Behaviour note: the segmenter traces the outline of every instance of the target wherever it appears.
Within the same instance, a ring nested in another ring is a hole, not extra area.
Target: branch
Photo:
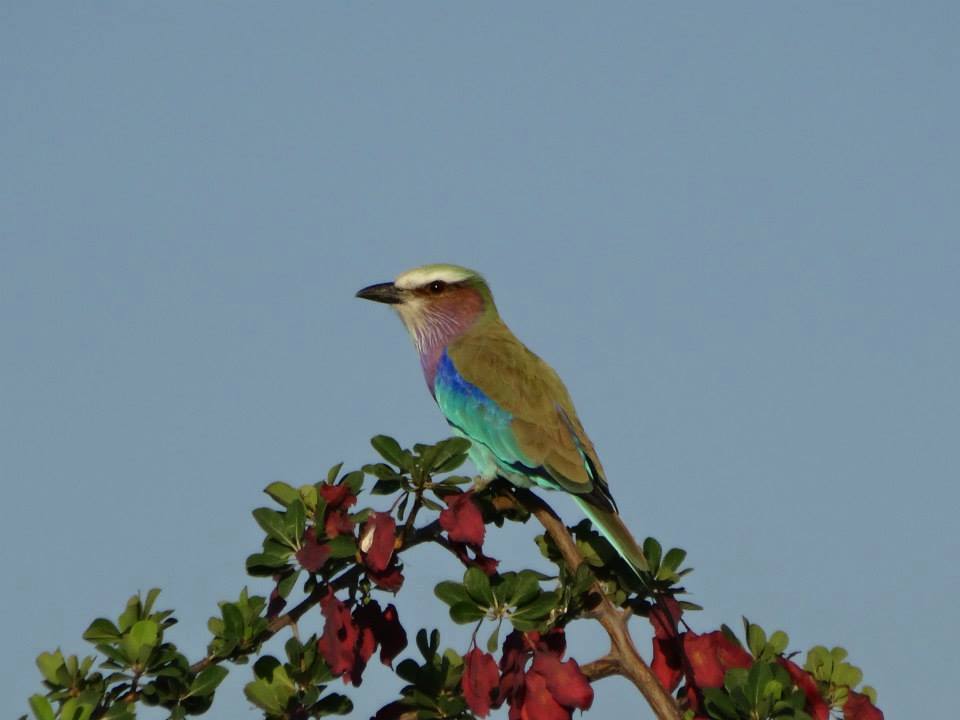
[[[622,675],[620,663],[618,658],[609,654],[589,663],[580,666],[580,670],[588,679],[591,683],[604,678],[616,675]]]
[[[599,585],[593,588],[602,599],[592,613],[610,636],[612,646],[610,655],[586,666],[596,675],[595,679],[615,674],[610,665],[616,662],[616,673],[628,678],[638,688],[660,720],[682,720],[679,708],[672,697],[663,687],[635,648],[627,626],[629,615],[617,609],[604,594]],[[513,488],[513,495],[522,507],[537,518],[556,545],[569,569],[574,573],[583,560],[567,528],[550,506],[529,490],[521,488]]]
[[[353,584],[359,575],[364,572],[364,566],[359,562],[326,583],[318,583],[307,597],[287,612],[271,620],[267,627],[252,643],[253,647],[260,646],[284,628],[295,624],[304,614],[317,605],[330,589],[338,590]],[[436,520],[416,530],[412,535],[407,534],[400,546],[395,551],[399,553],[423,543],[433,541],[454,553],[454,550],[445,539],[440,536],[441,529],[438,521]],[[234,658],[230,657],[218,657],[209,655],[190,666],[190,672],[197,673],[209,666]],[[247,655],[247,651],[236,655]]]

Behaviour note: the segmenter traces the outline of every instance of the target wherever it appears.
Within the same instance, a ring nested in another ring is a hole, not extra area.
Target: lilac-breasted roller
[[[368,286],[357,293],[357,297],[389,304],[398,312],[417,349],[427,386],[453,430],[471,441],[469,456],[479,471],[481,485],[500,475],[520,487],[535,486],[568,492],[619,553],[637,572],[647,568],[643,553],[620,518],[596,451],[578,418],[567,389],[555,371],[516,337],[499,316],[490,288],[480,274],[456,265],[432,264],[402,273],[395,281]]]

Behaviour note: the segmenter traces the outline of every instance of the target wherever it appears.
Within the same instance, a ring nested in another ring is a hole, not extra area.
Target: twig
[[[611,603],[598,585],[594,589],[599,595],[602,601],[593,609],[592,614],[604,628],[610,637],[612,646],[610,654],[600,661],[602,665],[591,667],[591,672],[606,673],[597,676],[604,677],[614,673],[608,671],[612,662],[616,662],[617,672],[632,681],[647,701],[659,720],[681,720],[681,714],[677,705],[636,650],[627,626],[628,617]],[[570,570],[575,573],[583,559],[566,527],[549,505],[529,490],[515,487],[513,494],[519,503],[541,523],[557,547]]]
[[[300,618],[320,602],[330,589],[337,590],[353,584],[364,571],[364,566],[358,563],[352,566],[335,578],[326,583],[318,583],[309,595],[286,613],[271,620],[266,629],[250,644],[255,647],[264,643],[285,627],[295,625]],[[441,529],[437,520],[418,529],[406,538],[396,552],[401,552],[426,542],[434,541],[454,554],[456,553],[447,541],[439,535]],[[197,673],[210,666],[233,658],[229,657],[218,657],[209,655],[190,666],[190,673]]]

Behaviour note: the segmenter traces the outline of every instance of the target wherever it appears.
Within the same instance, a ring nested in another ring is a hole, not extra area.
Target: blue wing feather
[[[479,388],[463,378],[445,351],[438,362],[434,383],[434,397],[449,423],[475,444],[469,455],[482,475],[491,477],[498,472],[509,475],[521,475],[533,482],[539,482],[549,477],[543,468],[532,467],[533,463],[521,452],[511,428],[513,416],[494,401]],[[495,466],[491,468],[491,459]]]

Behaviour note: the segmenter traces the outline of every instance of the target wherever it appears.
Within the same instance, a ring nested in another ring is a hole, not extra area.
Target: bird
[[[356,297],[389,305],[398,313],[417,350],[426,385],[454,433],[471,441],[468,456],[479,472],[478,490],[499,476],[519,487],[536,487],[567,492],[631,568],[639,575],[649,569],[643,552],[620,517],[597,452],[580,421],[567,388],[553,368],[520,341],[501,318],[488,283],[480,273],[454,264],[427,264],[402,273],[394,281],[368,285],[357,292]]]

